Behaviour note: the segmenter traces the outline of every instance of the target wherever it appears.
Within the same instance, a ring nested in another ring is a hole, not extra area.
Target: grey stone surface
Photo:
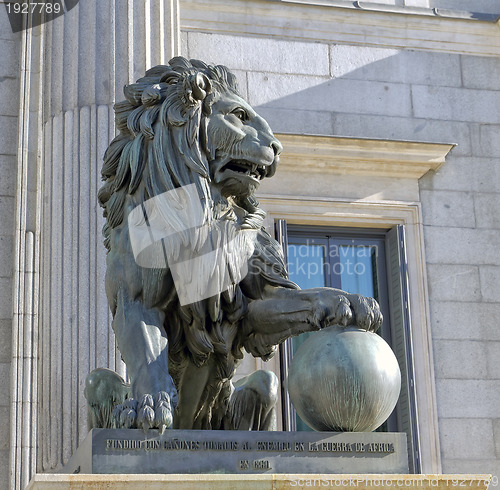
[[[461,56],[461,60],[463,83],[464,87],[488,90],[500,90],[500,60],[495,58],[472,56]]]
[[[17,78],[19,71],[19,45],[16,41],[12,40],[13,41],[2,40],[1,44],[2,48],[2,62],[0,66],[0,77],[12,77]],[[0,7],[3,11],[4,8],[0,3]]]
[[[0,155],[0,170],[2,177],[0,180],[0,195],[11,196],[15,196],[16,186],[16,157],[9,155]]]
[[[324,473],[328,474],[343,473],[407,473],[406,435],[402,433],[265,432],[231,431],[190,431],[168,430],[161,436],[155,430],[146,434],[139,430],[93,429],[65,468],[63,472],[102,473],[186,473],[190,474],[205,473],[255,474],[262,473]]]
[[[2,340],[0,343],[0,363],[8,363],[11,361],[12,351],[12,319],[0,319],[0,337]]]
[[[15,156],[17,151],[18,135],[18,121],[17,117],[1,115],[0,113],[0,134],[2,135],[0,139],[0,155],[11,155]]]
[[[265,105],[275,108],[284,108],[290,110],[298,109],[303,110],[304,104],[295,104],[290,107],[282,101],[283,98],[297,96],[309,90],[313,90],[325,83],[327,83],[330,79],[324,76],[319,76],[303,75],[299,76],[284,74],[279,74],[259,72],[248,72],[249,97],[248,100],[251,105],[259,107]],[[312,105],[306,106],[310,110],[331,110],[327,107],[318,109],[317,102],[313,97]]]
[[[443,459],[442,469],[443,473],[454,474],[458,475],[470,473],[481,474],[490,474],[494,476],[500,475],[500,464],[498,463],[498,459],[494,459],[491,454],[488,459],[454,459],[452,455],[450,456],[452,457]],[[497,487],[491,484],[490,483],[489,490],[493,490]],[[457,486],[460,482],[458,479]]]
[[[495,439],[495,456],[500,459],[500,418],[496,418],[493,422],[493,431]]]
[[[435,301],[479,301],[481,298],[481,290],[479,276],[479,270],[478,266],[468,265],[427,264],[428,279],[428,283],[430,298]]]
[[[209,63],[223,64],[231,69],[278,73],[329,76],[329,66],[328,48],[327,44],[296,42],[277,39],[242,37],[227,35],[198,33],[188,32],[188,49],[190,57],[202,59]]]
[[[412,100],[413,114],[417,117],[456,121],[464,121],[496,124],[500,123],[500,114],[494,109],[500,105],[500,91],[488,91],[469,89],[442,87],[438,86],[412,85]]]
[[[380,48],[361,46],[336,45],[331,47],[330,54],[332,76],[353,79],[368,80],[410,84],[434,85],[443,86],[462,86],[459,56],[450,54]]]
[[[13,33],[11,27],[10,23],[8,18],[7,11],[4,4],[6,2],[2,2],[0,5],[0,39],[5,40],[15,40],[20,39],[20,33]]]
[[[275,132],[286,132],[302,134],[316,134],[333,135],[333,121],[332,114],[327,111],[291,110],[290,109],[272,108],[264,106],[256,106],[259,112],[268,122]]]
[[[447,165],[442,167],[438,173],[445,171],[447,166],[452,163],[453,157],[460,155],[470,155],[471,150],[469,125],[465,123],[449,121],[438,121],[422,118],[400,117],[388,117],[381,107],[382,112],[378,115],[341,114],[337,113],[333,114],[335,134],[346,136],[403,140],[455,143],[460,143],[452,151],[451,155],[447,159]],[[431,172],[430,176],[435,175]]]
[[[2,218],[0,229],[0,235],[12,236],[14,232],[15,214],[15,198],[10,196],[0,196],[0,215]]]
[[[428,264],[495,264],[499,262],[500,258],[497,244],[500,243],[500,230],[465,228],[451,228],[447,227],[425,226],[425,233],[426,256]]]
[[[6,407],[10,407],[10,384],[11,366],[11,362],[0,362],[0,391],[3,395],[0,402],[0,406]]]
[[[479,270],[480,276],[480,280],[482,297],[483,301],[490,302],[499,302],[498,290],[500,292],[500,266],[492,266],[481,266]]]
[[[181,36],[180,55],[181,55],[189,59],[192,58],[189,54],[188,41],[188,32],[184,31],[181,31]]]
[[[444,454],[456,459],[472,460],[476,459],[489,459],[495,450],[493,435],[493,427],[492,420],[488,419],[452,418],[443,418],[440,422],[440,438],[441,448]]]
[[[435,374],[437,378],[469,379],[488,378],[487,342],[462,340],[435,340],[433,346]],[[451,330],[455,327],[450,325]]]
[[[5,116],[18,116],[19,110],[19,105],[18,98],[12,96],[19,93],[19,81],[16,77],[8,76],[0,76],[0,94],[1,114]]]
[[[12,282],[10,278],[0,278],[0,319],[12,319]]]
[[[421,189],[434,190],[449,190],[469,192],[473,191],[480,192],[498,192],[500,189],[500,167],[495,159],[491,158],[467,157],[462,157],[452,156],[446,163],[437,173],[430,172],[420,179],[419,183]]]
[[[493,379],[500,379],[500,364],[499,360],[500,352],[500,342],[498,341],[496,342],[491,342],[485,343],[487,360],[487,368],[488,372],[487,377]],[[497,311],[500,311],[500,305],[497,305]]]
[[[483,193],[474,195],[474,203],[477,226],[480,228],[500,229],[500,213],[492,212],[492,210],[500,209],[500,193]]]
[[[5,451],[9,449],[10,445],[10,424],[6,423],[0,423],[0,451]],[[9,420],[10,416],[10,406],[0,406],[0,420],[5,422]]]
[[[0,277],[12,278],[13,262],[13,236],[0,235]]]
[[[1,450],[0,453],[0,487],[3,490],[9,490],[9,468],[10,454],[9,450]]]
[[[474,203],[473,196],[469,193],[462,192],[430,191],[422,190],[420,194],[422,206],[423,220],[423,224],[428,225],[453,227],[474,228],[476,219],[474,211]]]
[[[249,76],[249,100],[251,104],[299,110],[307,106],[310,110],[367,114],[381,114],[389,116],[411,116],[410,86],[402,84],[374,82],[358,80],[336,79],[322,79],[318,77],[281,75],[259,73],[251,72]]]
[[[476,125],[471,125],[471,138],[473,149],[473,154],[482,157],[497,157],[500,150],[500,125],[496,124],[480,124]]]
[[[462,418],[491,419],[498,418],[498,408],[500,405],[500,380],[495,380],[475,379],[471,380],[455,379],[436,379],[437,397],[437,407],[440,418]]]
[[[248,87],[247,72],[242,70],[233,70],[232,73],[236,76],[238,83],[238,88],[240,93],[245,100],[248,100]]]
[[[431,301],[430,305],[432,325],[432,336],[434,340],[443,339],[458,339],[471,340],[500,341],[500,331],[497,320],[500,309],[500,303],[490,303],[468,302],[458,300],[454,301]]]

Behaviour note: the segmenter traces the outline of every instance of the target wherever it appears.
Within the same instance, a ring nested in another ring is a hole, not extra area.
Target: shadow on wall
[[[500,14],[500,5],[497,1],[487,0],[429,0],[429,7],[434,8],[440,8],[456,10],[469,11],[492,14]]]
[[[332,77],[248,72],[248,101],[268,121],[274,132],[283,132],[436,142],[469,140],[466,121],[471,122],[477,117],[478,122],[500,123],[500,116],[492,112],[489,106],[493,102],[486,97],[478,97],[479,91],[462,89],[460,55],[390,49],[335,45],[331,47]],[[473,66],[474,57],[463,56],[470,61],[470,73],[474,73]],[[490,92],[489,97],[500,98]],[[491,120],[481,121],[485,116]]]

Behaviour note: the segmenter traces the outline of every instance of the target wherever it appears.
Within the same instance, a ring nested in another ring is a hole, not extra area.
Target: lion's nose
[[[283,148],[281,144],[278,140],[273,140],[270,145],[270,146],[273,150],[275,157],[279,155],[282,152]]]

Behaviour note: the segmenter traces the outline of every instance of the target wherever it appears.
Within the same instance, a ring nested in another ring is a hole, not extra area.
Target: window
[[[326,286],[376,298],[385,318],[379,333],[391,346],[399,362],[402,374],[402,386],[400,398],[394,412],[379,430],[407,432],[410,471],[420,472],[418,430],[416,418],[410,324],[404,252],[404,229],[400,225],[389,230],[287,225],[283,219],[277,222],[277,234],[283,246],[290,278],[303,289]],[[283,426],[288,430],[312,430],[296,415],[285,388],[282,394]],[[286,371],[293,355],[310,334],[303,334],[286,342],[281,348],[282,386],[286,387]]]

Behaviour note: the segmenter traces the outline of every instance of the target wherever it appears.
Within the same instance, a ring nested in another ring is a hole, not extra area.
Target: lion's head
[[[105,154],[102,175],[105,183],[99,192],[99,200],[107,220],[104,233],[107,238],[106,245],[109,249],[109,232],[123,221],[126,204],[136,205],[169,190],[195,183],[202,201],[212,203],[217,200],[232,200],[248,211],[256,212],[258,204],[252,196],[262,179],[274,174],[281,147],[265,120],[259,116],[239,94],[235,78],[225,66],[211,66],[199,61],[176,57],[168,65],[157,66],[147,71],[145,77],[124,88],[125,100],[115,104],[115,118],[120,134],[113,140]]]
[[[207,133],[207,146],[210,152],[211,159],[209,163],[211,177],[214,185],[219,187],[223,196],[228,197],[238,197],[251,195],[257,188],[261,179],[274,175],[281,146],[275,138],[266,121],[255,112],[237,93],[227,92],[212,104],[212,115],[208,118]]]

